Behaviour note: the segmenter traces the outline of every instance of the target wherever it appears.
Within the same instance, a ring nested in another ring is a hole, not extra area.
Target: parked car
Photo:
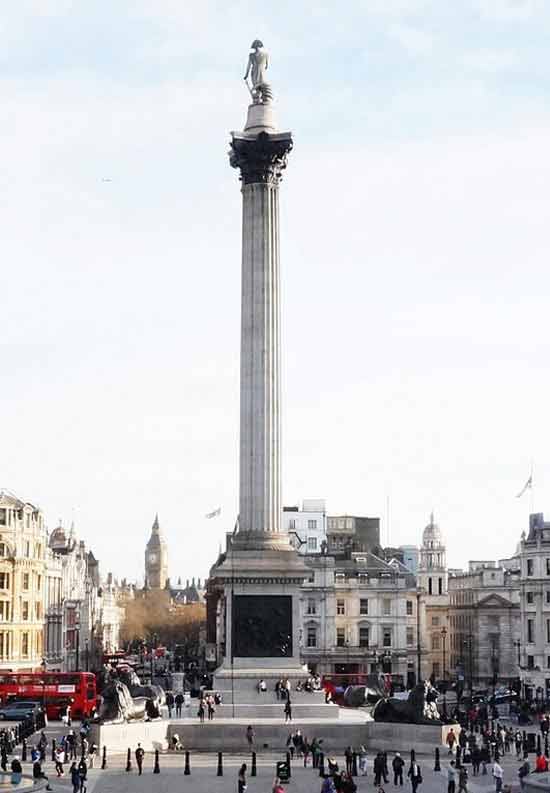
[[[23,721],[27,716],[37,715],[42,709],[39,703],[31,701],[15,701],[0,707],[0,720]]]

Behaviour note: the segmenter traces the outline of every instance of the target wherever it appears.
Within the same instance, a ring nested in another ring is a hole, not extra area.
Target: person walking
[[[502,789],[503,781],[503,769],[496,759],[493,764],[492,770],[492,774],[495,781],[495,793],[501,793]]]
[[[423,782],[422,778],[421,771],[420,767],[416,761],[412,761],[408,772],[408,776],[410,779],[412,787],[412,793],[416,793],[418,786]]]
[[[181,717],[182,713],[182,708],[184,701],[184,697],[182,693],[178,692],[175,697],[174,699],[176,710],[176,717]]]
[[[448,783],[447,788],[447,793],[455,793],[456,789],[456,773],[455,762],[456,761],[452,760],[447,770],[447,779]]]
[[[467,793],[468,772],[465,766],[461,765],[459,772],[459,780],[458,793]]]
[[[453,754],[456,741],[456,735],[452,727],[451,727],[447,735],[446,742],[449,750],[449,754]]]
[[[36,760],[33,764],[33,779],[37,781],[44,780],[47,782],[46,788],[47,792],[52,790],[51,784],[50,786],[48,778],[42,770],[42,766],[40,760]]]
[[[381,779],[383,775],[384,769],[384,759],[382,753],[378,752],[374,760],[373,766],[374,778],[374,786],[379,787],[381,783]]]
[[[290,699],[287,699],[284,708],[285,722],[291,722],[292,720],[292,709]]]
[[[204,700],[201,698],[199,701],[198,717],[199,717],[201,723],[204,723],[205,713]]]
[[[246,738],[249,749],[250,750],[252,751],[254,747],[255,737],[255,733],[253,729],[252,725],[248,725],[247,729],[246,730]]]
[[[139,742],[135,751],[135,756],[136,762],[138,769],[138,775],[142,775],[142,771],[144,755],[144,750]]]
[[[55,751],[55,760],[54,758],[55,769],[58,778],[64,776],[64,770],[63,765],[65,757],[65,752],[62,746],[58,746]]]
[[[80,778],[77,766],[73,760],[70,767],[70,772],[71,782],[73,789],[73,793],[79,793],[80,789]]]
[[[174,707],[175,702],[173,693],[170,691],[166,693],[166,703],[168,710],[168,716],[171,720],[172,716],[172,711]]]
[[[358,755],[359,763],[359,772],[361,776],[367,776],[367,771],[368,759],[366,747],[361,744]]]
[[[208,720],[210,721],[214,719],[215,708],[214,699],[211,695],[207,698]]]
[[[246,775],[247,767],[246,763],[243,763],[240,768],[238,775],[237,782],[238,782],[237,793],[245,793],[247,788],[246,779]]]
[[[18,756],[15,756],[11,763],[11,782],[14,786],[20,784],[22,776],[22,766]]]
[[[347,746],[344,753],[345,760],[346,766],[346,771],[348,774],[352,774],[353,764],[353,749],[351,746]]]
[[[83,756],[78,764],[77,769],[80,787],[79,788],[79,793],[86,793],[87,787],[86,788],[87,774],[88,769],[86,761]]]
[[[392,762],[392,767],[394,776],[394,780],[393,784],[396,786],[398,785],[403,786],[403,774],[404,762],[399,752],[396,754]]]

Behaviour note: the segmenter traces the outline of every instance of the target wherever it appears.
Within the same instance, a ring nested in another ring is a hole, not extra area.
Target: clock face
[[[154,553],[150,553],[149,556],[149,562],[154,564],[157,560],[157,555]]]

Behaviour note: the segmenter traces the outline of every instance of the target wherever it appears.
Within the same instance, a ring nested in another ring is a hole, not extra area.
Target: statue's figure
[[[426,681],[417,684],[409,693],[408,699],[404,701],[396,698],[383,698],[376,703],[373,709],[372,714],[375,721],[384,722],[392,722],[416,724],[428,724],[435,725],[447,723],[445,719],[441,718],[437,708],[438,691]]]
[[[102,702],[97,719],[101,723],[120,723],[137,720],[149,720],[161,718],[161,707],[165,702],[164,690],[160,687],[155,685],[142,685],[137,675],[132,669],[120,668],[118,669],[105,669],[102,678]]]
[[[252,98],[254,104],[262,104],[271,102],[273,97],[270,85],[266,80],[266,73],[269,62],[268,52],[263,48],[263,43],[259,40],[254,40],[251,46],[252,51],[249,56],[246,72],[244,78],[248,85],[249,75],[253,86],[249,88]]]

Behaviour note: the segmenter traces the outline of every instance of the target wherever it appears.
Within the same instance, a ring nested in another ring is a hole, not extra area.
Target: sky
[[[471,559],[506,557],[513,552],[531,510],[550,512],[549,331],[550,124],[548,50],[550,4],[544,0],[369,0],[261,3],[159,0],[6,0],[0,21],[0,428],[0,485],[41,506],[51,530],[62,518],[92,547],[106,574],[142,579],[144,549],[156,511],[169,546],[171,579],[205,577],[238,510],[238,374],[240,299],[240,185],[227,157],[230,131],[244,127],[248,95],[242,79],[251,41],[260,36],[270,53],[270,71],[279,128],[292,130],[295,144],[281,188],[281,254],[283,301],[283,488],[285,505],[324,497],[329,513],[381,516],[383,542],[417,544],[432,509],[447,541],[449,566],[462,567]],[[533,465],[535,490],[517,499]],[[206,521],[205,514],[220,507],[222,516]]]

